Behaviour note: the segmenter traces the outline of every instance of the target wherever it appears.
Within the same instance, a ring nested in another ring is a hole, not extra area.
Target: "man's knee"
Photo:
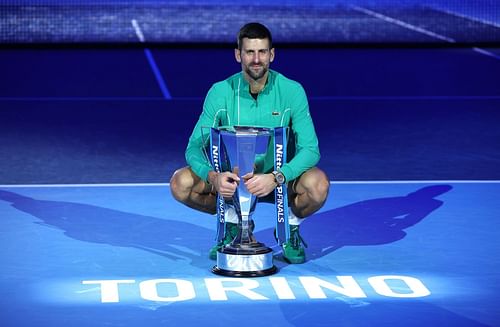
[[[193,175],[188,167],[184,167],[175,171],[171,178],[170,183],[170,189],[172,194],[175,199],[182,202],[186,201],[189,196],[194,185],[194,180]]]
[[[302,176],[300,180],[309,196],[309,200],[313,202],[317,205],[322,206],[326,200],[329,190],[330,184],[329,180],[327,176],[323,171],[318,168],[313,168]]]

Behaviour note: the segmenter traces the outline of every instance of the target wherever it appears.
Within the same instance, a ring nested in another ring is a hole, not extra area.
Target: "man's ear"
[[[238,63],[241,63],[241,51],[239,49],[235,49],[235,58]]]
[[[271,48],[270,51],[270,62],[274,62],[273,61],[275,57],[275,48]]]

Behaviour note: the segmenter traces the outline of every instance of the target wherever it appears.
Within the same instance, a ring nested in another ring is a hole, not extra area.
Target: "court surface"
[[[224,43],[233,42],[235,33],[244,23],[258,19],[272,30],[275,42],[367,43],[474,43],[481,42],[496,43],[500,41],[498,8],[492,0],[459,1],[437,0],[372,1],[368,0],[293,1],[254,1],[250,3],[241,0],[223,1],[179,1],[89,0],[82,2],[71,0],[54,0],[22,1],[4,0],[0,7],[0,11],[5,17],[0,23],[0,41],[11,43],[29,43],[33,42],[52,43],[96,42],[100,43],[127,42],[185,43],[212,42]]]
[[[215,218],[183,207],[172,200],[167,184],[0,186],[0,259],[3,266],[0,281],[2,326],[154,326],[158,325],[207,326],[239,325],[298,326],[419,326],[426,324],[437,326],[499,326],[500,313],[497,308],[500,283],[498,248],[500,234],[496,226],[500,212],[498,197],[500,182],[482,182],[437,181],[433,182],[332,182],[330,197],[324,208],[304,222],[301,228],[306,241],[308,261],[300,265],[289,265],[281,260],[279,248],[275,247],[275,260],[280,272],[271,278],[231,279],[213,275],[210,270],[214,263],[206,257],[215,235]],[[255,214],[257,238],[274,247],[272,206],[261,203]]]

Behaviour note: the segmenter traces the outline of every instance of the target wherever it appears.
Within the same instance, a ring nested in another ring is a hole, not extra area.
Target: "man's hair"
[[[252,22],[246,24],[239,30],[237,41],[238,49],[241,50],[243,38],[256,39],[269,39],[269,48],[272,49],[272,38],[271,33],[267,27],[262,24],[256,22]]]

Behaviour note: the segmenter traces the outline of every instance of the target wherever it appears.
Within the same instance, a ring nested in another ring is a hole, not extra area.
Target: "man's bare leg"
[[[289,188],[291,195],[290,205],[294,214],[300,218],[304,218],[310,216],[322,207],[327,199],[330,183],[326,174],[320,169],[315,166],[304,173],[296,180],[289,184]]]
[[[212,214],[216,214],[216,193],[212,186],[207,183],[194,174],[190,167],[185,167],[175,171],[170,181],[170,189],[175,199],[189,207],[194,209],[200,211]]]

